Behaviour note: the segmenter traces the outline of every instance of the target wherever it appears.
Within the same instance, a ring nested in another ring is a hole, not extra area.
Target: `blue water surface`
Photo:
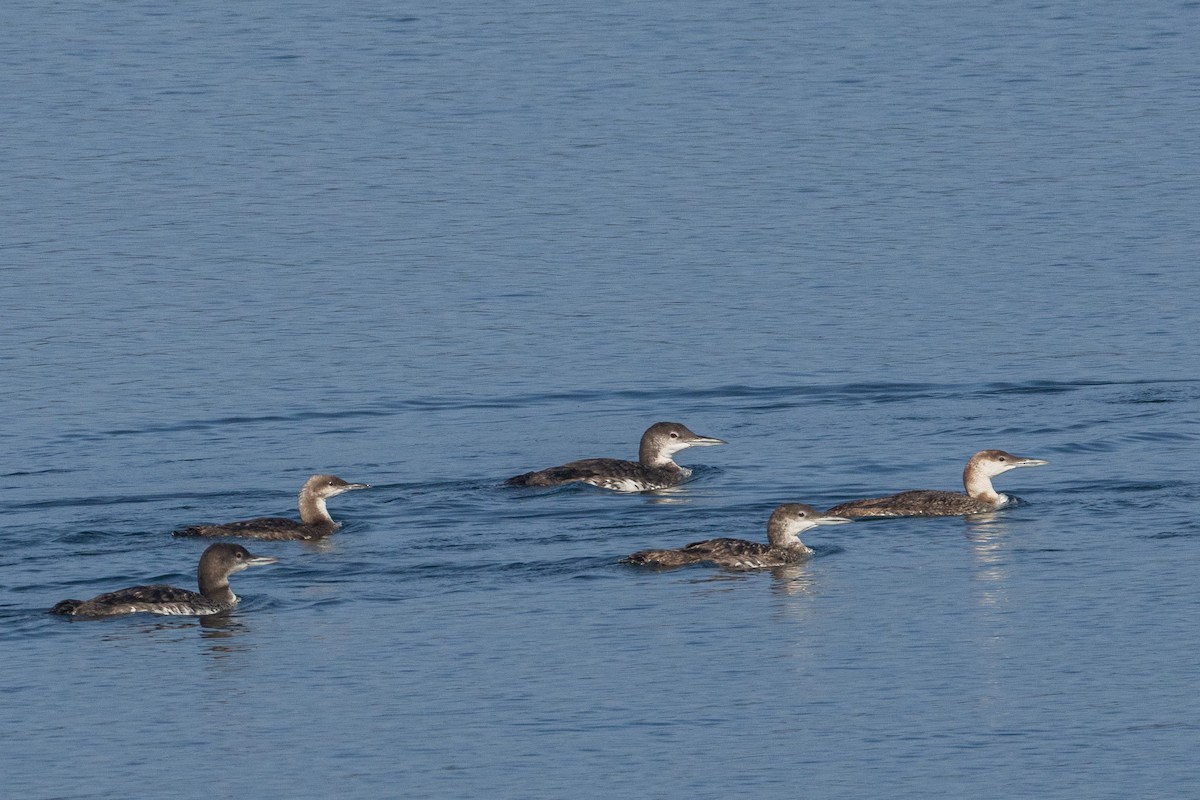
[[[1200,276],[1200,7],[1195,3],[776,2],[381,3],[106,4],[13,0],[0,13],[0,398],[6,419],[0,489],[0,795],[25,798],[210,797],[1114,798],[1191,796],[1200,782],[1198,449]],[[1023,502],[992,517],[871,521],[811,531],[812,561],[777,572],[642,571],[617,563],[629,552],[716,536],[759,538],[776,503],[818,504],[915,488],[956,489],[967,456],[994,446],[1052,462],[996,480]],[[241,606],[224,617],[68,620],[45,613],[57,601],[150,581],[191,587],[202,543],[168,535],[182,524],[294,513],[295,492],[314,471],[374,485],[329,502],[344,529],[322,544],[250,543],[281,563],[234,576]],[[673,419],[730,444],[681,454],[696,480],[662,495],[504,488],[506,476],[586,456],[633,457],[643,429]]]

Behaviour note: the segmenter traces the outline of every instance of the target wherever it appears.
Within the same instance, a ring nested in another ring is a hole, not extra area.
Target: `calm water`
[[[1195,3],[881,3],[460,3],[49,4],[17,0],[0,11],[0,302],[0,399],[5,410],[0,571],[0,767],[6,797],[313,797],[1188,797],[1200,786],[1198,457],[1200,272],[1200,7]],[[642,572],[616,563],[625,553],[724,534],[759,539],[777,502],[824,504],[908,488],[956,488],[966,456],[990,446],[1051,460],[996,481],[1025,502],[992,518],[878,521],[813,531],[814,560],[786,573]],[[201,543],[168,536],[179,524],[294,512],[294,492],[316,470],[375,485],[330,503],[345,529],[325,544],[257,543],[282,563],[234,577],[243,604],[227,618],[70,621],[45,614],[54,601],[157,580],[191,587]],[[682,454],[697,480],[663,496],[503,489],[506,476],[584,456],[633,457],[642,429],[672,418],[731,444]]]

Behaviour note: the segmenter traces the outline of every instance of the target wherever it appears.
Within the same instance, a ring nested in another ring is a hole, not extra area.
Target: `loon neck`
[[[770,547],[778,549],[798,550],[802,552],[809,553],[814,552],[800,540],[797,527],[787,521],[773,518],[768,522],[768,542]]]
[[[306,489],[299,494],[299,510],[302,522],[308,525],[323,524],[332,524],[333,520],[327,510],[326,499],[311,493]]]
[[[198,574],[198,581],[200,592],[205,598],[217,604],[230,605],[237,601],[237,596],[231,591],[227,574],[207,574],[202,570]]]
[[[963,477],[964,486],[969,497],[973,499],[995,505],[1001,504],[1005,497],[995,490],[990,477],[976,464],[972,463],[966,467]]]
[[[681,469],[671,456],[660,452],[651,452],[643,451],[640,455],[639,460],[642,465],[647,467],[660,469],[665,468],[677,470]]]
[[[650,468],[666,468],[678,470],[682,468],[672,459],[673,451],[662,446],[660,442],[653,440],[647,435],[639,445],[639,462],[644,466]]]

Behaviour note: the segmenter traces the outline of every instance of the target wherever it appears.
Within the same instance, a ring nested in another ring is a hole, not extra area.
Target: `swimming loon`
[[[240,600],[229,587],[229,575],[253,566],[277,563],[277,558],[253,555],[240,545],[229,543],[217,543],[208,547],[201,556],[197,570],[199,593],[164,585],[143,585],[119,590],[99,595],[87,601],[63,600],[50,609],[53,614],[84,616],[111,616],[143,612],[164,615],[208,615],[232,609]]]
[[[578,460],[566,464],[516,476],[505,481],[508,485],[545,487],[580,482],[610,490],[631,492],[655,490],[680,484],[692,474],[691,470],[676,464],[672,458],[673,454],[692,446],[708,446],[726,444],[725,440],[697,435],[681,423],[659,422],[647,429],[641,438],[638,462],[604,458]]]
[[[202,524],[190,526],[173,532],[175,536],[203,537],[237,537],[267,540],[310,540],[327,536],[340,528],[341,524],[334,521],[329,514],[326,505],[326,499],[351,490],[369,488],[369,484],[349,483],[337,476],[318,474],[309,478],[299,493],[299,508],[301,521],[278,517],[267,517],[221,524]]]
[[[1044,460],[1017,456],[1001,450],[983,450],[970,457],[963,474],[963,478],[966,494],[955,492],[931,490],[915,490],[885,497],[856,500],[835,506],[827,513],[850,517],[949,516],[991,512],[1008,505],[1012,498],[995,490],[990,479],[1017,467],[1041,466],[1050,463]]]
[[[706,562],[714,563],[720,566],[745,569],[777,567],[802,562],[814,552],[800,541],[799,534],[816,526],[848,523],[853,521],[844,517],[823,514],[811,506],[802,504],[784,504],[775,509],[768,522],[768,544],[729,538],[720,538],[692,543],[676,550],[651,550],[636,552],[621,561],[625,563],[666,567],[674,567]]]

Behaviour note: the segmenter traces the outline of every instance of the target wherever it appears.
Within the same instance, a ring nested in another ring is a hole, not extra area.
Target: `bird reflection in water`
[[[770,570],[772,577],[772,593],[781,596],[794,596],[810,594],[815,589],[815,580],[808,570],[809,563],[801,563],[774,567]]]
[[[238,638],[249,632],[250,627],[243,618],[230,613],[223,613],[198,617],[200,638],[207,643],[207,652],[214,658],[226,658],[235,653],[250,651],[250,644],[246,641],[237,642]]]
[[[646,497],[649,503],[667,505],[690,503],[690,491],[688,487],[684,485],[680,485],[648,491],[643,493]]]
[[[967,526],[966,538],[971,544],[971,550],[975,564],[973,579],[986,584],[979,598],[980,605],[994,607],[1005,603],[1005,582],[1008,577],[1008,569],[1005,563],[1006,537],[1009,531],[1009,525],[1001,520],[999,514],[990,513],[976,515],[966,518]]]
[[[745,570],[724,568],[696,577],[688,577],[685,582],[705,587],[708,592],[719,592],[732,591],[735,585],[748,580],[761,580],[763,571],[771,574],[771,593],[778,596],[791,597],[807,595],[814,591],[816,584],[814,577],[808,570],[808,562],[774,567],[762,570]],[[673,571],[672,567],[662,571]]]
[[[231,610],[214,614],[192,617],[126,617],[122,620],[128,623],[104,637],[108,641],[128,641],[136,637],[149,637],[155,641],[172,645],[192,641],[195,632],[199,633],[201,640],[209,641],[208,650],[216,655],[247,650],[248,644],[235,644],[235,640],[251,630],[243,617]]]

